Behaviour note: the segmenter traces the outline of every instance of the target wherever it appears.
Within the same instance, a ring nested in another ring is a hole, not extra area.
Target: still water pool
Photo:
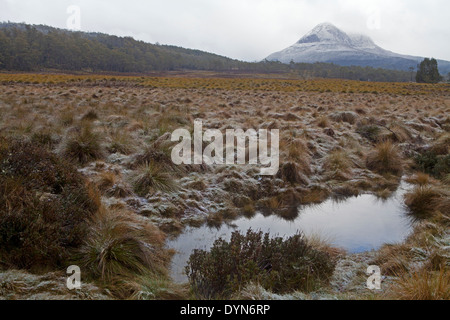
[[[403,183],[390,199],[383,200],[373,195],[364,195],[348,198],[342,201],[338,201],[330,199],[319,205],[298,207],[298,217],[293,220],[287,221],[275,215],[265,216],[261,212],[250,218],[243,217],[237,220],[233,221],[232,225],[223,225],[219,228],[211,228],[205,225],[199,228],[187,228],[184,233],[177,238],[168,241],[167,246],[177,251],[172,262],[171,275],[175,282],[187,282],[184,272],[184,268],[193,249],[209,250],[216,239],[221,238],[229,240],[233,231],[240,231],[244,233],[250,228],[258,231],[269,232],[273,235],[284,236],[288,237],[300,232],[307,234],[318,234],[330,240],[333,245],[346,249],[350,254],[379,249],[384,243],[394,243],[403,241],[412,231],[412,224],[405,211],[403,203],[403,196],[408,188],[407,184]]]

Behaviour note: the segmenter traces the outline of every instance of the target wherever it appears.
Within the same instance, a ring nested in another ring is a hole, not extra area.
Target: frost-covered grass
[[[251,216],[258,211],[290,219],[294,218],[296,204],[320,203],[333,195],[353,195],[371,191],[385,198],[398,186],[403,173],[411,177],[408,181],[418,186],[407,195],[406,203],[412,211],[424,212],[425,223],[432,223],[434,228],[416,231],[417,237],[411,245],[379,252],[386,255],[379,260],[392,274],[411,267],[410,249],[426,247],[425,237],[440,237],[448,222],[448,140],[450,104],[448,85],[389,84],[331,80],[302,81],[258,78],[230,79],[208,77],[121,77],[90,75],[75,76],[59,75],[0,74],[0,136],[26,143],[70,164],[79,175],[98,190],[90,194],[106,212],[120,212],[120,221],[126,212],[130,219],[117,224],[113,233],[91,222],[92,231],[87,243],[91,248],[110,248],[102,253],[115,252],[114,246],[106,247],[105,232],[117,236],[117,241],[124,238],[117,228],[130,231],[130,250],[116,252],[124,257],[128,251],[132,253],[129,264],[101,257],[105,273],[92,273],[92,278],[101,287],[126,287],[125,291],[116,291],[118,297],[149,298],[187,297],[186,293],[173,286],[164,272],[142,273],[149,265],[144,250],[140,251],[142,219],[151,224],[154,232],[180,233],[186,225],[200,225],[204,223],[217,227],[243,215]],[[203,119],[205,128],[229,129],[234,128],[252,129],[267,128],[280,130],[280,171],[276,177],[259,177],[257,168],[249,166],[225,166],[209,167],[205,165],[175,166],[170,160],[171,147],[170,132],[178,127],[192,131],[194,119]],[[22,186],[17,175],[9,177],[0,171],[0,178],[7,181],[0,188],[8,192],[7,204]],[[53,196],[55,190],[43,190],[33,186],[38,192],[28,196],[39,202]],[[105,274],[136,273],[132,278],[105,277],[116,281],[109,285],[104,285]],[[66,190],[62,200],[80,202],[77,194]],[[433,264],[443,255],[436,251],[437,258],[427,254],[425,260]],[[320,250],[330,253],[340,253],[316,241]],[[43,168],[42,173],[46,179],[52,175]],[[96,260],[95,256],[85,264],[92,266]],[[10,147],[0,139],[1,149]],[[2,168],[8,169],[8,164],[1,163]],[[396,253],[399,259],[389,259]]]

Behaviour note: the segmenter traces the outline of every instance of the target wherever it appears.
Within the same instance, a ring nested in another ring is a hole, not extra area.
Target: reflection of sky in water
[[[274,215],[267,217],[257,213],[252,219],[242,218],[233,222],[234,228],[225,224],[218,229],[205,226],[198,228],[187,228],[184,234],[180,235],[177,239],[168,241],[168,247],[173,248],[179,252],[173,257],[172,274],[175,281],[185,281],[184,268],[192,250],[197,249],[209,250],[215,240],[221,237],[229,241],[232,232],[238,230],[245,233],[249,228],[281,236],[291,236],[301,231],[307,234],[317,234],[322,235],[336,246],[344,248],[352,253],[367,251],[378,248],[386,243],[402,242],[412,230],[411,225],[402,208],[402,197],[405,191],[403,185],[392,198],[383,201],[372,195],[364,195],[347,199],[341,202],[330,200],[316,206],[307,206],[299,208],[299,216],[293,221],[286,221]]]

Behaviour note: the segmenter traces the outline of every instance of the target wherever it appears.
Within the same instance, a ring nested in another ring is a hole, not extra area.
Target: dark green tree
[[[441,81],[442,81],[442,77],[439,73],[438,69],[438,65],[437,61],[433,58],[431,59],[425,58],[418,67],[418,70],[416,76],[416,81],[419,83],[437,83]]]

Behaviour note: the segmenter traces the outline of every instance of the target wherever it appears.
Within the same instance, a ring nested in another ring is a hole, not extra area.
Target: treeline
[[[409,72],[361,67],[344,67],[332,64],[321,63],[309,64],[283,64],[279,62],[264,61],[256,63],[248,63],[201,51],[172,46],[151,44],[135,40],[130,37],[119,37],[96,33],[73,32],[45,26],[33,26],[24,24],[8,23],[0,23],[0,70],[19,71],[43,71],[52,70],[71,71],[141,73],[156,71],[189,70],[224,71],[233,71],[261,73],[292,73],[303,78],[337,78],[368,81],[410,81],[411,76]]]
[[[8,70],[29,71],[34,71],[42,69],[53,69],[73,71],[89,71],[96,72],[100,71],[121,72],[142,72],[183,69],[202,70],[229,70],[238,66],[239,62],[216,55],[194,50],[190,50],[169,46],[162,46],[149,44],[126,37],[125,38],[94,33],[69,32],[52,28],[40,29],[27,25],[18,27],[9,24],[9,27],[0,28],[0,68]]]

